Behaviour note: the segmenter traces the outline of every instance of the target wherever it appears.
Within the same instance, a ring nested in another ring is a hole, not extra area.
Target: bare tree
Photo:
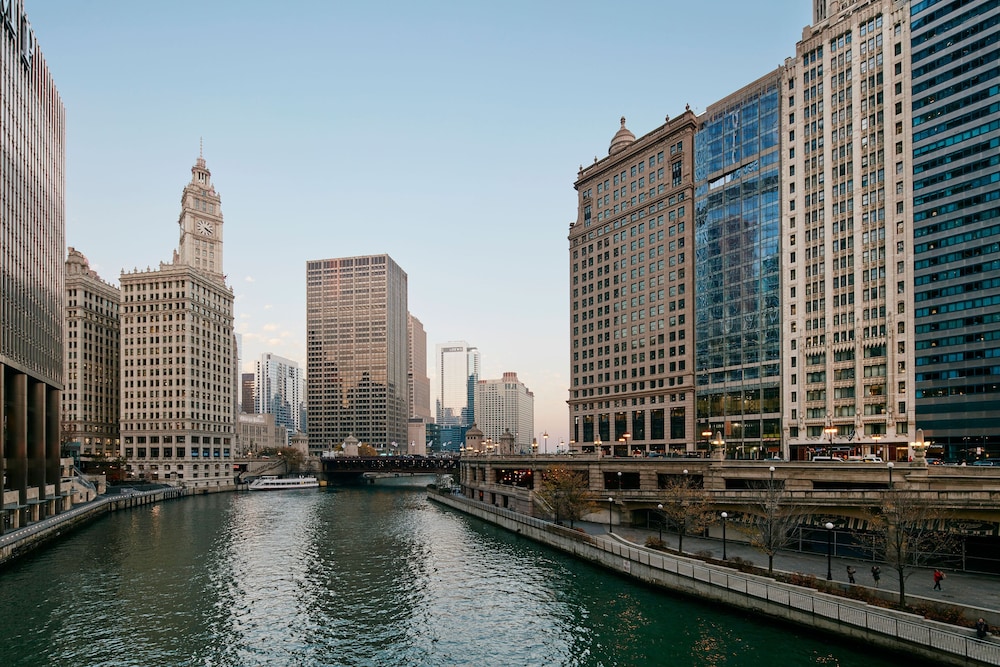
[[[277,454],[283,458],[286,464],[286,469],[288,472],[299,471],[303,465],[304,457],[301,451],[292,447],[283,447],[278,450]]]
[[[758,491],[751,516],[750,545],[768,557],[768,573],[773,574],[773,558],[780,550],[789,546],[794,539],[795,530],[801,522],[804,512],[800,509],[791,505],[786,501],[783,485],[775,483],[772,479]]]
[[[534,489],[534,493],[547,505],[551,508],[557,523],[564,519],[569,521],[572,528],[573,523],[592,510],[593,504],[590,498],[589,489],[589,482],[585,474],[578,471],[574,471],[564,466],[558,466],[542,471],[542,482]]]
[[[665,498],[660,509],[665,519],[674,526],[678,534],[678,551],[683,552],[683,538],[686,533],[700,531],[711,522],[714,517],[711,502],[701,483],[701,479],[685,474],[683,475],[671,475],[666,481],[663,488]]]
[[[952,554],[961,541],[960,534],[946,531],[944,524],[947,516],[917,492],[893,489],[883,492],[879,506],[872,508],[868,511],[868,519],[871,530],[868,537],[875,558],[883,561],[897,573],[899,586],[899,606],[905,606],[905,582],[915,569],[943,556]]]

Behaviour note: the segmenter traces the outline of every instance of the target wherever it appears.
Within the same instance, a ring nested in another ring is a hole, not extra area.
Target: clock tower
[[[178,221],[180,236],[178,251],[175,261],[213,274],[223,274],[223,218],[221,210],[221,200],[211,182],[211,174],[201,153],[192,169],[192,179],[184,189],[182,196],[182,208]]]

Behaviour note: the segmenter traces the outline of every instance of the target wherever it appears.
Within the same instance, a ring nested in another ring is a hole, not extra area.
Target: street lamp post
[[[722,511],[721,515],[722,523],[723,549],[723,561],[727,560],[727,552],[726,529],[726,521],[728,517],[728,513]]]
[[[774,478],[775,468],[774,466],[770,466],[769,469],[770,476],[769,489],[773,491]]]
[[[609,533],[613,533],[612,523],[613,499],[610,495],[608,498],[609,506]]]
[[[829,437],[829,451],[831,458],[833,455],[833,440],[838,431],[831,423],[824,431]]]
[[[880,451],[878,447],[878,442],[882,436],[878,433],[874,433],[872,436],[874,443],[873,449],[876,450],[871,452],[874,455],[880,455]]]
[[[662,503],[657,505],[659,512],[659,541],[662,545],[662,531],[664,520],[663,511],[663,507]]]
[[[832,530],[834,526],[831,522],[827,522],[825,526],[827,533],[827,561],[828,565],[827,580],[832,580],[831,555],[831,544]]]
[[[537,454],[538,447],[537,440],[533,440],[531,447],[532,451],[532,455],[534,458]]]
[[[891,490],[893,487],[892,472],[893,474],[894,463],[891,461],[887,463],[888,475],[888,488]]]
[[[620,470],[617,474],[618,482],[619,497],[621,497],[622,491],[622,473]]]
[[[598,435],[594,442],[595,449],[595,453],[598,457],[602,457],[602,442],[599,435]]]
[[[543,439],[543,449],[542,447],[543,454],[547,454],[547,440],[549,436],[547,432],[548,431],[544,431],[542,435]]]

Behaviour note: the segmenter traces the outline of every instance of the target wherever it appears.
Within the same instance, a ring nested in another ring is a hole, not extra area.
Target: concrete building
[[[930,455],[960,460],[1000,456],[1000,371],[994,361],[1000,354],[1000,262],[996,261],[996,247],[989,239],[996,234],[1000,213],[1000,130],[998,103],[996,44],[1000,38],[1000,11],[995,2],[979,0],[961,3],[917,3],[897,34],[893,25],[893,68],[898,63],[902,73],[893,73],[893,85],[911,80],[899,105],[912,112],[912,122],[903,117],[904,128],[912,128],[912,145],[904,139],[902,158],[913,158],[904,168],[904,179],[895,174],[894,184],[913,178],[913,219],[912,260],[914,326],[908,341],[914,359],[906,359],[915,390],[916,412],[918,426],[931,444]],[[909,254],[896,260],[905,264],[893,281],[909,279]]]
[[[466,428],[472,424],[474,417],[475,386],[479,378],[480,368],[480,354],[478,349],[463,341],[453,341],[436,345],[437,379],[436,422],[441,427],[457,426]],[[464,443],[464,436],[455,441]]]
[[[408,313],[408,360],[409,414],[411,418],[421,418],[426,423],[432,421],[433,417],[430,407],[430,380],[427,373],[427,337],[421,321],[412,315]]]
[[[696,179],[695,212],[695,351],[697,374],[697,439],[701,449],[707,449],[709,441],[720,437],[726,442],[729,458],[760,458],[781,454],[781,255],[780,158],[782,69],[778,69],[710,106],[700,119],[695,144]]]
[[[120,445],[120,289],[104,281],[91,269],[87,258],[74,248],[69,248],[66,266],[64,351],[64,377],[61,425],[63,446],[72,445],[82,456],[118,457]]]
[[[364,444],[387,449],[407,442],[409,405],[408,392],[407,275],[389,256],[379,255],[308,261],[306,268],[307,290],[307,369],[306,397],[309,419],[309,450],[314,456],[332,450],[352,435]]]
[[[223,488],[232,486],[236,420],[236,352],[233,331],[233,291],[226,283],[223,271],[223,218],[220,199],[204,159],[200,155],[192,169],[192,178],[183,191],[179,223],[180,241],[171,263],[161,263],[159,268],[121,272],[122,309],[121,438],[127,471],[131,476],[199,488]]]
[[[254,414],[274,414],[275,423],[286,428],[291,434],[302,430],[300,421],[303,383],[302,370],[296,362],[271,353],[264,353],[256,363],[254,377]]]
[[[238,414],[237,423],[238,440],[240,447],[239,456],[252,456],[257,455],[266,450],[276,450],[289,446],[289,433],[287,428],[276,423],[276,416],[272,414]]]
[[[906,455],[907,442],[915,436],[912,294],[912,181],[908,167],[910,112],[909,3],[884,0],[836,2],[814,1],[814,24],[805,28],[794,58],[786,61],[785,106],[783,113],[783,272],[788,276],[783,286],[784,356],[782,405],[790,457],[805,460],[819,451],[881,453],[888,459]]]
[[[694,139],[698,121],[689,109],[638,139],[625,125],[625,118],[611,142],[608,156],[581,170],[574,186],[578,193],[578,214],[569,231],[570,275],[571,385],[569,395],[571,449],[627,455],[630,450],[657,452],[693,450],[695,445],[694,328]]]
[[[532,439],[534,428],[534,395],[518,378],[515,372],[505,372],[501,379],[482,379],[477,382],[475,393],[475,417],[474,422],[482,432],[484,437],[495,444],[501,443],[507,433],[511,438],[511,446],[506,450],[497,450],[503,453],[531,453]]]
[[[0,2],[0,160],[0,425],[0,479],[2,483],[0,532],[34,522],[69,507],[60,482],[60,402],[63,379],[63,336],[65,249],[65,145],[66,119],[64,107],[24,10],[23,0]]]

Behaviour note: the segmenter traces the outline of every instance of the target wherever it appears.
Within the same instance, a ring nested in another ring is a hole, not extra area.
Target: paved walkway
[[[949,571],[940,591],[933,590],[933,568],[916,568],[906,581],[906,600],[912,604],[917,597],[947,603],[992,610],[1000,618],[1000,577],[988,575]],[[825,579],[827,572],[827,555],[782,551],[774,557],[774,570],[791,573],[814,574],[817,578]],[[873,562],[834,557],[830,563],[834,581],[848,583],[846,568],[850,565],[857,570],[855,577],[857,585],[874,587],[871,571]],[[757,567],[767,567],[767,556],[745,543],[728,539],[726,546],[727,558],[737,557],[750,561]],[[691,554],[706,551],[716,558],[722,558],[722,540],[684,535],[684,552]],[[648,536],[659,536],[658,530],[617,526],[612,529],[616,535],[639,545],[644,545]],[[898,592],[898,573],[883,565],[881,571],[880,590]],[[576,522],[577,526],[592,534],[607,534],[609,525],[590,522]],[[663,538],[668,547],[677,548],[677,534],[664,532]]]

